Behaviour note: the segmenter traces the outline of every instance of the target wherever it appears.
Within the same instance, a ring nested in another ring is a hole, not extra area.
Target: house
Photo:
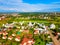
[[[34,39],[29,39],[27,43],[27,45],[33,45],[35,43]]]
[[[0,19],[1,21],[1,16]]]
[[[11,40],[14,38],[11,36],[9,36],[8,39]]]
[[[15,25],[11,24],[6,23],[5,26],[7,28],[11,27],[12,29],[14,26]]]
[[[41,28],[37,28],[33,30],[35,31],[34,34],[38,34],[43,32],[45,30]]]
[[[51,24],[50,27],[50,29],[55,29],[56,28],[55,24]]]
[[[44,19],[48,19],[50,17],[44,17]]]
[[[3,36],[2,39],[7,39],[7,36]]]
[[[0,31],[0,36],[2,33],[2,31]]]
[[[24,20],[23,22],[19,22],[20,25],[22,26],[24,24]]]
[[[34,36],[31,34],[27,34],[28,38],[32,38]]]
[[[32,27],[33,25],[30,21],[28,25],[30,27]]]
[[[5,16],[0,17],[3,19],[5,19]]]
[[[26,26],[21,26],[22,31],[25,27]]]
[[[3,31],[3,34],[4,36],[7,35],[9,34],[5,31]]]
[[[1,16],[3,17],[0,17],[0,21],[1,20],[5,19],[5,16]]]
[[[22,39],[22,41],[20,45],[33,45],[34,43],[34,39],[25,37]]]
[[[34,34],[39,34],[39,30],[34,30]]]
[[[20,40],[20,36],[16,36],[15,41],[19,42]]]
[[[22,39],[22,41],[20,45],[27,45],[28,39],[29,38],[25,37]]]
[[[16,34],[12,34],[12,36],[16,36]]]
[[[29,33],[29,30],[23,30],[23,33]]]

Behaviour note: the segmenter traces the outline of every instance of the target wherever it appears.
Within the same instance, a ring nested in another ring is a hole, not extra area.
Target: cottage
[[[12,36],[16,36],[16,34],[12,34]]]
[[[14,38],[11,36],[9,36],[8,39],[11,40]]]
[[[7,39],[7,36],[3,36],[2,39]]]
[[[51,24],[50,27],[50,29],[55,29],[56,28],[55,24]]]
[[[5,27],[7,28],[11,27],[12,28],[15,26],[12,24],[7,24],[9,23],[5,24]]]
[[[20,40],[20,36],[16,36],[15,41],[19,42]]]
[[[29,39],[27,43],[27,45],[33,45],[35,43],[33,39]]]
[[[39,34],[39,30],[34,30],[34,34]]]
[[[7,35],[9,34],[5,31],[3,31],[3,35]]]
[[[45,30],[41,28],[37,28],[33,30],[37,31],[34,33],[38,33],[38,34],[43,32]]]
[[[29,38],[25,37],[22,39],[22,41],[20,45],[27,45],[28,39]]]
[[[29,30],[23,30],[23,33],[29,33]]]
[[[28,25],[30,27],[32,27],[33,25],[30,21]]]
[[[25,36],[22,41],[20,45],[33,45],[34,44],[34,40],[32,38],[28,38]],[[31,36],[31,35],[30,34],[30,36]]]

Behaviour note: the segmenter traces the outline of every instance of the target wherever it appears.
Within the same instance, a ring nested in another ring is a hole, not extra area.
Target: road
[[[60,45],[60,42],[56,39],[57,38],[53,36],[51,31],[49,31],[49,33],[52,39],[54,45]]]

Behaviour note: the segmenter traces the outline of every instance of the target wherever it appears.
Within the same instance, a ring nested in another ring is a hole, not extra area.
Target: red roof
[[[28,36],[32,36],[32,34],[28,34]]]
[[[14,37],[10,36],[8,37],[12,38]]]
[[[16,36],[16,38],[20,39],[20,36]]]
[[[28,41],[32,41],[30,44],[32,45],[34,43],[34,39],[32,38],[30,38],[24,37],[21,43],[21,45],[25,45],[23,44],[26,43],[26,45],[28,45]],[[32,34],[27,34],[30,36],[32,36]]]
[[[2,30],[0,33],[1,34],[2,34]]]
[[[21,43],[22,45],[29,40],[28,39],[28,38],[23,38],[23,39]]]

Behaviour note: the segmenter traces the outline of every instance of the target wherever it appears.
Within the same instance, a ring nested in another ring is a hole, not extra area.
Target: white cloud
[[[30,12],[39,11],[40,10],[41,11],[50,9],[59,8],[60,8],[60,5],[56,4],[59,2],[55,3],[57,2],[54,2],[50,4],[33,4],[23,3],[23,0],[0,0],[1,3],[3,3],[3,5],[0,5],[0,9],[3,10],[11,10],[12,11],[13,10],[19,12]]]

